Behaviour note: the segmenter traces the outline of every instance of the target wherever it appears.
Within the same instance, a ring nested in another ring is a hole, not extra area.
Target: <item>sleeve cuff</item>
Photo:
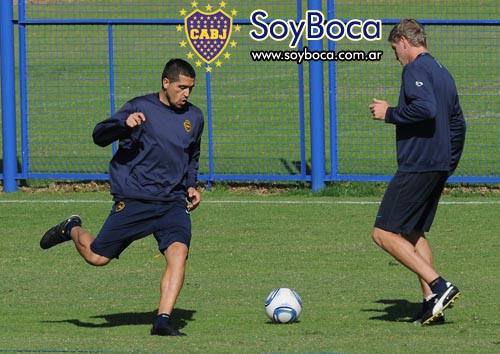
[[[391,117],[393,116],[394,107],[388,107],[387,111],[386,112],[385,117],[384,119],[386,123],[392,123]]]

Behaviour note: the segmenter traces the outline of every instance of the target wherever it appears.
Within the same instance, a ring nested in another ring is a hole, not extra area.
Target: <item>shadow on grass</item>
[[[382,299],[375,302],[379,304],[388,305],[382,309],[377,308],[375,309],[368,309],[362,310],[368,312],[376,312],[381,314],[368,318],[371,320],[375,320],[397,322],[412,322],[412,318],[420,311],[421,307],[421,303],[413,303],[403,299],[397,300],[390,300]]]
[[[106,321],[101,323],[87,322],[77,319],[73,319],[54,321],[42,321],[49,323],[71,323],[78,327],[95,328],[107,328],[134,325],[152,325],[157,314],[157,310],[146,312],[130,312],[92,316],[91,319],[100,319]],[[174,309],[172,316],[172,322],[177,328],[181,329],[187,325],[189,321],[193,321],[193,316],[196,311],[192,310],[178,309]]]

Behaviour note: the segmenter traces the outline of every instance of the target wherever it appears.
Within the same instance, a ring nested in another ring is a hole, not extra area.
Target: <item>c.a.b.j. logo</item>
[[[214,6],[210,5],[203,6],[204,11],[199,8],[199,3],[195,0],[191,1],[192,12],[188,14],[188,11],[184,8],[180,10],[180,14],[183,18],[184,27],[180,24],[176,26],[177,32],[184,32],[188,40],[183,39],[179,42],[180,48],[186,48],[188,43],[192,50],[186,53],[187,59],[192,60],[197,57],[195,63],[196,67],[201,67],[205,62],[205,69],[208,73],[212,71],[212,64],[216,67],[221,67],[224,61],[228,62],[233,54],[229,51],[237,47],[238,42],[230,35],[234,32],[240,32],[241,28],[238,24],[233,25],[233,18],[237,16],[238,12],[235,8],[228,10],[228,4],[223,0],[219,2],[219,9],[214,9]]]
[[[187,38],[192,48],[195,52],[205,63],[209,64],[216,60],[225,49],[229,42],[232,30],[232,17],[220,9],[214,12],[207,13],[197,9],[185,17],[184,21]]]

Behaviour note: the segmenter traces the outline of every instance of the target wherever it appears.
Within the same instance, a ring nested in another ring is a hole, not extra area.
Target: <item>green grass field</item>
[[[408,322],[417,310],[421,300],[416,278],[377,247],[369,238],[382,187],[365,197],[356,197],[346,188],[343,193],[333,190],[331,196],[310,195],[307,191],[262,195],[221,190],[203,193],[204,202],[192,215],[194,235],[185,283],[173,316],[187,336],[182,338],[152,337],[149,333],[158,300],[160,276],[164,268],[164,261],[158,254],[153,236],[134,243],[119,259],[102,268],[87,266],[68,242],[43,252],[38,245],[39,239],[45,230],[69,214],[80,213],[88,230],[97,233],[111,206],[107,192],[42,192],[38,193],[20,192],[0,195],[0,217],[2,228],[0,243],[0,353],[379,353],[496,353],[500,351],[498,263],[499,247],[496,241],[500,224],[498,209],[499,198],[495,196],[469,195],[457,191],[445,195],[429,237],[434,249],[437,269],[460,287],[464,296],[447,313],[446,325],[423,328]],[[269,322],[264,311],[264,300],[272,289],[280,286],[295,288],[305,302],[300,322],[289,325],[277,325]]]
[[[284,193],[236,193],[223,187],[203,194],[204,202],[193,214],[193,239],[185,284],[173,316],[187,338],[164,338],[149,336],[159,297],[159,280],[165,266],[152,236],[134,243],[120,258],[104,268],[93,268],[78,257],[70,242],[42,252],[37,243],[45,230],[74,212],[82,216],[86,228],[97,234],[112,205],[107,192],[34,192],[0,193],[0,353],[356,353],[369,354],[402,353],[500,353],[498,257],[499,193],[473,193],[457,188],[446,193],[429,237],[434,249],[437,270],[460,287],[463,296],[447,314],[446,325],[423,328],[408,322],[418,309],[421,300],[416,277],[373,244],[370,236],[383,185],[349,183],[330,187],[312,196],[308,186]],[[104,173],[112,151],[96,147],[91,140],[93,125],[109,115],[108,27],[98,25],[27,25],[28,150],[30,169],[36,173]],[[214,172],[232,174],[289,174],[287,168],[300,158],[299,138],[297,67],[295,63],[251,63],[249,50],[288,49],[282,42],[251,42],[246,25],[240,33],[233,33],[238,45],[231,53],[231,60],[212,73]],[[500,170],[498,143],[498,46],[491,45],[498,36],[498,26],[428,26],[430,49],[455,75],[468,125],[468,140],[458,174],[496,176]],[[383,42],[341,42],[336,50],[385,50],[382,61],[375,63],[337,63],[337,105],[339,173],[392,174],[395,164],[393,128],[372,122],[367,107],[373,96],[396,102],[401,70],[385,41],[389,28],[385,25]],[[172,26],[114,26],[115,109],[133,96],[158,89],[159,73],[167,57],[187,55],[177,43],[184,37]],[[448,0],[411,2],[337,0],[336,18],[499,19],[500,9],[496,1]],[[181,7],[189,8],[191,1],[110,0],[62,1],[29,1],[27,18],[176,18]],[[270,324],[264,312],[265,297],[275,287],[291,287],[301,295],[305,306],[299,322],[289,325]],[[294,18],[294,3],[282,1],[226,2],[239,11],[237,18],[246,18],[257,8],[267,9],[272,17]],[[192,101],[207,110],[205,73],[200,69]],[[207,138],[205,134],[200,172],[207,173]],[[306,112],[309,99],[306,63],[304,88]],[[310,145],[306,113],[306,150]],[[45,181],[28,180],[31,187]]]

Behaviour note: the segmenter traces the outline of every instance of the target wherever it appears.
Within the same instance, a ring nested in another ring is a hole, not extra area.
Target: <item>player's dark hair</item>
[[[168,61],[165,66],[162,75],[162,83],[164,78],[167,78],[170,82],[174,82],[178,81],[180,75],[181,75],[195,79],[196,75],[195,71],[191,64],[184,60],[179,58],[175,58]]]
[[[394,26],[389,35],[388,40],[391,43],[399,43],[402,37],[405,37],[411,45],[416,47],[421,46],[427,48],[426,38],[426,34],[423,27],[420,23],[413,19],[404,19],[398,24]]]

